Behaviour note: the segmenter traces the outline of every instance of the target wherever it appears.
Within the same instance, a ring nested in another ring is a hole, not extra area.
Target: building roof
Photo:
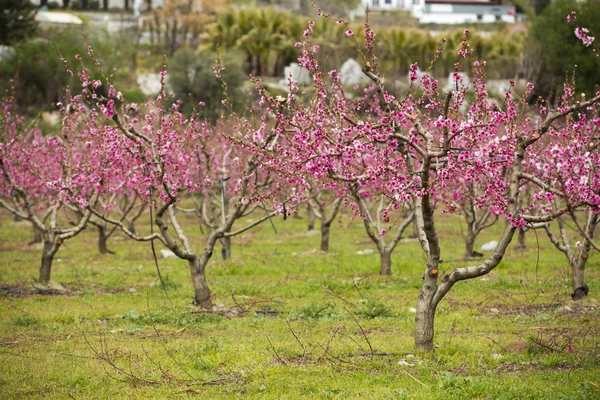
[[[467,4],[488,5],[496,5],[500,4],[497,1],[493,0],[425,0],[425,3],[432,4],[430,3],[452,4]]]

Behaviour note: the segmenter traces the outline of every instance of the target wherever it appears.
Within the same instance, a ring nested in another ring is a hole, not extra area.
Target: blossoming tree
[[[94,139],[89,150],[92,168],[89,178],[102,196],[107,197],[125,192],[136,192],[144,202],[149,205],[153,224],[157,229],[144,237],[130,231],[122,221],[111,216],[109,202],[103,211],[89,206],[88,211],[98,218],[117,226],[129,237],[138,241],[158,241],[188,263],[197,304],[205,308],[212,308],[211,293],[207,283],[205,270],[217,242],[243,233],[281,211],[286,201],[275,204],[274,210],[245,225],[233,227],[247,213],[254,203],[263,203],[264,193],[281,193],[282,186],[260,170],[259,156],[250,154],[245,147],[239,145],[241,135],[247,138],[258,148],[269,147],[273,136],[263,122],[255,126],[249,121],[237,118],[231,125],[220,124],[215,127],[197,115],[187,118],[179,110],[179,102],[167,108],[164,86],[165,71],[161,73],[162,89],[156,101],[145,105],[142,113],[136,104],[127,104],[122,95],[109,82],[89,81],[86,68],[82,66],[78,73],[84,88],[81,94],[73,98],[73,105],[81,120],[79,134]],[[218,193],[225,194],[225,182],[233,189],[227,192],[228,200],[221,210],[221,216],[206,237],[203,251],[197,255],[178,219],[176,206],[190,194],[209,196],[216,186]],[[221,166],[227,158],[232,160],[227,163],[227,172],[213,167],[213,162]],[[107,96],[99,95],[97,89],[104,84],[108,85]],[[205,142],[214,139],[209,146],[202,147]],[[199,156],[203,151],[208,157],[204,160]],[[229,140],[224,146],[217,144]],[[94,58],[91,47],[90,55]]]
[[[373,53],[374,32],[365,24],[366,50],[363,54],[363,72],[373,81],[378,102],[356,102],[349,99],[340,87],[337,70],[323,71],[316,60],[309,38],[315,23],[310,23],[305,33],[307,40],[296,45],[302,50],[298,62],[314,75],[314,95],[306,104],[295,99],[301,93],[292,86],[292,94],[280,105],[274,105],[271,110],[280,116],[279,134],[287,140],[278,142],[267,165],[296,171],[301,167],[305,172],[323,180],[350,182],[357,188],[374,186],[399,208],[404,202],[413,202],[419,242],[427,260],[423,275],[423,285],[417,301],[414,339],[418,349],[433,349],[435,308],[457,282],[485,275],[498,266],[506,253],[516,231],[521,227],[543,224],[583,205],[589,205],[598,213],[600,204],[600,180],[596,172],[584,182],[582,176],[589,177],[591,165],[598,164],[597,132],[600,126],[597,110],[600,92],[588,100],[578,101],[569,85],[565,85],[563,98],[551,111],[544,103],[535,108],[536,115],[532,116],[526,100],[533,88],[531,83],[522,99],[508,90],[500,101],[492,101],[486,91],[484,68],[486,63],[471,59],[467,32],[458,54],[473,73],[471,91],[475,99],[467,104],[465,87],[458,72],[453,75],[454,89],[446,94],[441,93],[438,81],[427,74],[421,78],[421,94],[412,91],[401,97],[385,90],[383,75],[377,70],[377,60]],[[463,192],[462,197],[471,197],[476,204],[487,204],[491,213],[504,219],[504,229],[492,254],[473,265],[445,270],[441,264],[442,247],[436,230],[437,208],[443,213],[453,211],[449,202],[435,201],[450,187]],[[532,205],[520,206],[521,188],[526,184],[536,185],[538,192]],[[560,139],[554,148],[556,157],[547,157],[543,138]],[[555,211],[547,206],[547,202],[556,199],[563,205]],[[417,81],[417,66],[412,64],[410,79],[413,83]],[[484,189],[480,194],[469,191],[472,183]],[[453,185],[459,176],[464,185]],[[346,34],[352,38],[355,32],[348,30]]]
[[[50,281],[52,265],[55,256],[64,241],[73,238],[85,229],[91,215],[89,210],[82,213],[74,213],[70,210],[95,206],[98,199],[98,194],[88,177],[90,159],[86,153],[85,143],[89,138],[82,136],[75,137],[70,135],[73,126],[76,122],[60,103],[63,119],[63,128],[61,134],[44,136],[38,128],[27,125],[24,120],[16,114],[13,99],[9,96],[3,100],[0,122],[0,205],[15,215],[29,221],[41,234],[43,246],[38,280],[41,284]]]

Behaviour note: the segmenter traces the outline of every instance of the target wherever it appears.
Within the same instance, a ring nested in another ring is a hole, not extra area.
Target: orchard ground
[[[26,245],[32,236],[31,226],[2,211],[0,217],[0,398],[210,398],[269,398],[454,399],[477,398],[504,399],[598,399],[600,390],[600,255],[592,253],[586,273],[590,297],[577,303],[570,300],[570,275],[566,260],[546,238],[544,232],[528,232],[526,250],[510,249],[500,266],[484,277],[459,283],[438,307],[434,354],[420,354],[413,351],[414,308],[421,285],[425,259],[415,239],[403,239],[393,255],[393,277],[378,276],[379,256],[359,220],[345,216],[331,231],[330,254],[319,253],[319,230],[307,232],[307,219],[274,219],[278,234],[267,223],[233,240],[231,260],[221,261],[219,245],[207,271],[217,310],[213,313],[202,313],[191,305],[193,294],[187,263],[177,259],[158,259],[173,306],[167,301],[158,282],[150,244],[133,242],[118,234],[108,242],[115,256],[100,256],[96,247],[97,237],[93,227],[61,247],[54,262],[52,279],[68,289],[68,295],[39,295],[31,282],[37,275],[41,253],[38,247]],[[441,217],[440,234],[445,269],[463,264],[465,223],[458,217]],[[192,217],[183,221],[196,248],[202,248],[202,233]],[[502,227],[499,223],[479,236],[476,246],[499,237]],[[149,230],[147,215],[136,228],[143,232]],[[373,254],[356,254],[373,248]]]

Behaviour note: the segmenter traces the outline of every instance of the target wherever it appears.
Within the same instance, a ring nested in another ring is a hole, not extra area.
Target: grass
[[[117,256],[99,256],[94,229],[66,243],[56,256],[52,277],[71,291],[67,296],[37,295],[30,282],[37,276],[40,250],[26,244],[32,235],[28,224],[14,223],[7,213],[0,214],[0,398],[184,398],[202,396],[206,398],[363,399],[600,399],[600,305],[597,300],[600,278],[598,253],[591,255],[586,276],[591,290],[589,298],[574,304],[570,299],[570,279],[565,260],[541,233],[528,233],[526,251],[511,251],[499,267],[486,277],[457,284],[439,307],[436,319],[436,351],[432,354],[415,354],[413,346],[414,307],[421,283],[424,258],[415,240],[403,240],[393,255],[393,277],[378,276],[378,254],[356,255],[357,250],[374,249],[357,221],[344,220],[332,230],[330,254],[318,253],[319,233],[306,231],[306,219],[275,220],[279,235],[266,224],[233,241],[233,260],[218,260],[219,248],[207,271],[218,313],[199,313],[191,304],[193,294],[187,264],[178,260],[158,260],[174,305],[168,304],[157,281],[149,244],[134,243],[118,235],[108,243]],[[463,247],[460,218],[443,216],[438,223],[446,269],[462,264]],[[197,249],[202,249],[202,234],[192,218],[183,223]],[[483,233],[477,244],[498,238],[499,225]]]

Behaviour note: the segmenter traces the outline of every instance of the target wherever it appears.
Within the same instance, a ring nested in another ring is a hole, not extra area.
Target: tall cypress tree
[[[7,45],[21,40],[34,34],[38,24],[35,20],[35,15],[37,11],[37,7],[29,0],[0,0],[0,44]]]

